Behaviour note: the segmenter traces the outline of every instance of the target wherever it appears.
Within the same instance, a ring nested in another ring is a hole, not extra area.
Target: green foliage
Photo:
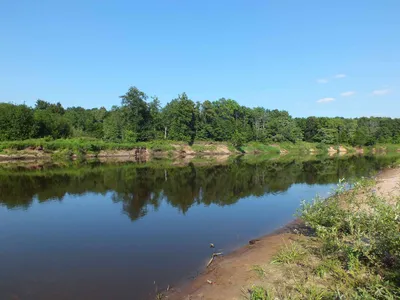
[[[163,111],[164,126],[165,126],[167,133],[167,137],[172,140],[184,141],[190,143],[188,144],[193,144],[195,137],[196,130],[195,127],[195,105],[193,101],[189,99],[185,93],[178,96],[178,98],[173,100],[167,104]]]
[[[103,130],[103,126],[104,120],[107,115],[107,110],[103,107],[99,109],[85,109],[81,107],[71,107],[66,110],[64,115],[67,120],[72,127],[72,133],[73,137],[93,137],[101,139],[104,135]]]
[[[308,143],[316,143],[327,145],[373,146],[378,143],[383,144],[400,144],[400,119],[382,118],[365,118],[353,119],[318,117],[299,118],[293,119],[287,111],[273,110],[260,107],[252,108],[241,106],[236,100],[223,98],[215,101],[193,102],[184,92],[163,107],[156,95],[150,98],[136,87],[130,87],[121,98],[121,104],[107,111],[104,107],[89,109],[81,107],[70,107],[65,109],[60,103],[51,103],[38,99],[34,108],[6,103],[0,103],[0,141],[50,137],[54,139],[72,137],[93,137],[110,142],[127,143],[166,139],[181,141],[192,144],[197,140],[230,142],[234,147],[239,148],[250,142],[256,142],[264,144],[279,143],[291,144]]]
[[[387,198],[379,198],[373,188],[376,182],[366,178],[348,185],[342,178],[331,197],[325,200],[318,198],[312,203],[303,203],[300,212],[301,219],[308,225],[307,236],[299,235],[294,242],[284,246],[274,257],[272,263],[277,265],[265,270],[259,266],[254,266],[253,270],[260,275],[257,281],[259,285],[253,287],[246,292],[247,299],[369,299],[400,299],[400,199],[394,196]],[[271,281],[269,273],[274,277]],[[354,189],[348,191],[349,186]],[[269,288],[264,288],[268,284]]]
[[[131,87],[125,95],[121,96],[122,102],[121,110],[124,127],[123,134],[123,140],[126,142],[145,141],[150,139],[149,134],[151,127],[150,109],[146,101],[148,97],[146,94],[135,87]]]
[[[108,114],[104,120],[103,126],[103,130],[104,134],[103,138],[105,141],[114,142],[121,142],[123,138],[123,127],[122,114],[121,110],[115,107],[113,107],[113,108]]]
[[[0,141],[13,140],[23,139],[27,139],[33,136],[34,132],[32,125],[34,122],[33,111],[25,105],[15,105],[4,103],[0,103]]]
[[[249,300],[270,300],[275,299],[274,294],[273,292],[269,290],[259,286],[254,286],[250,291],[250,295]]]
[[[243,134],[236,130],[233,134],[232,137],[232,145],[236,148],[238,148],[242,146],[245,142],[245,136]]]
[[[313,149],[315,150],[316,146],[314,143],[305,142],[301,141],[299,141],[295,143],[289,142],[284,142],[279,144],[280,148],[288,151],[293,154],[297,154],[306,153],[306,154],[310,153],[310,150]]]
[[[297,243],[292,242],[290,243],[285,245],[274,257],[271,263],[276,264],[291,264],[300,261],[304,257],[306,253],[305,252]]]
[[[258,265],[254,265],[252,268],[252,269],[258,276],[262,278],[265,277],[266,273],[264,269],[260,266]]]
[[[265,153],[278,154],[281,152],[280,151],[279,147],[268,145],[258,142],[251,142],[242,147],[242,149],[247,153],[256,153],[260,152]]]
[[[322,263],[315,268],[314,273],[320,277],[329,276],[344,283],[339,292],[352,299],[397,299],[400,295],[400,291],[397,283],[400,279],[400,205],[397,198],[393,204],[388,204],[387,200],[379,198],[374,192],[364,192],[371,185],[371,181],[365,181],[354,183],[352,191],[345,191],[343,182],[340,182],[336,193],[326,201],[318,198],[312,203],[303,203],[300,216],[314,231],[322,245],[320,254],[323,258]],[[360,199],[360,194],[365,195]]]
[[[55,139],[62,138],[66,138],[70,136],[72,132],[71,127],[65,117],[58,114],[54,113],[49,110],[36,110],[34,114],[35,126],[35,132],[34,136],[42,137],[49,136]]]
[[[171,142],[167,141],[151,141],[153,142],[146,143],[149,149],[153,150],[154,151],[171,151],[176,149],[171,145]]]
[[[47,138],[41,139],[36,139],[20,141],[9,141],[0,143],[0,149],[4,149],[23,150],[29,148],[39,148],[44,151],[71,150],[75,153],[79,152],[84,153],[93,152],[97,152],[101,150],[130,150],[137,147],[144,147],[148,146],[147,144],[138,142],[139,143],[115,143],[107,142],[100,140],[89,138],[63,139],[59,139],[55,140]]]

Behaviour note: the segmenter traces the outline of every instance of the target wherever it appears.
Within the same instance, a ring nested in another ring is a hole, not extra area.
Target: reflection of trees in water
[[[102,194],[111,193],[112,202],[122,203],[123,210],[133,221],[146,215],[149,207],[157,209],[163,199],[184,213],[194,204],[205,204],[230,205],[247,196],[261,196],[266,194],[284,192],[294,183],[319,184],[335,183],[340,178],[347,178],[367,175],[370,171],[375,170],[392,162],[392,158],[358,157],[352,157],[347,159],[329,159],[299,162],[294,159],[290,161],[264,161],[252,164],[244,162],[239,159],[228,165],[195,167],[192,163],[188,166],[162,169],[131,165],[125,165],[120,167],[106,166],[79,169],[79,172],[68,170],[57,172],[28,173],[0,175],[0,203],[9,208],[28,208],[35,197],[41,202],[53,200],[62,200],[65,194],[82,195],[88,192]]]

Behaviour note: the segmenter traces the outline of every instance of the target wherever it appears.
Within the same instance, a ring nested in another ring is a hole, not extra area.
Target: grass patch
[[[266,274],[265,270],[264,269],[264,268],[259,265],[255,265],[252,267],[252,271],[254,271],[260,278],[264,278]]]
[[[305,252],[303,248],[298,244],[294,242],[290,242],[289,244],[285,244],[285,245],[274,257],[271,263],[274,264],[292,264],[301,261],[304,257],[306,253]]]
[[[257,286],[255,286],[249,290],[249,297],[247,297],[247,299],[252,300],[271,300],[275,299],[275,295],[272,290],[267,289],[263,287]]]
[[[177,142],[162,140],[158,140],[147,142],[122,143],[108,142],[99,139],[87,138],[60,139],[54,140],[44,138],[41,139],[35,139],[19,141],[8,141],[0,142],[0,150],[4,150],[19,151],[27,149],[48,151],[53,152],[62,150],[64,151],[68,150],[73,152],[75,154],[96,154],[103,150],[105,151],[126,150],[131,150],[135,148],[145,148],[154,151],[171,151],[175,149],[173,144],[181,144]]]
[[[280,144],[280,146],[281,148],[293,153],[308,153],[312,151],[310,150],[317,150],[317,144],[313,143],[303,142],[299,142],[301,141],[295,143],[285,142]]]
[[[379,150],[382,151],[389,153],[397,153],[400,149],[400,145],[398,144],[377,144],[375,148],[379,151]]]
[[[145,147],[157,152],[166,152],[175,150],[174,146],[169,142],[159,141],[154,141],[150,143],[148,143],[143,147]]]
[[[246,145],[241,147],[241,149],[240,150],[245,153],[269,153],[278,154],[281,152],[280,151],[279,147],[277,147],[265,144],[258,142],[251,142]]]
[[[191,147],[193,151],[198,152],[214,151],[217,150],[217,146],[215,145],[196,144],[193,144]]]

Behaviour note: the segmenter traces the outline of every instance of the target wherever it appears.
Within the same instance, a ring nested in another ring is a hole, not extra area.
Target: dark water
[[[340,177],[353,178],[367,175],[391,163],[395,158],[353,157],[304,161],[288,158],[282,160],[266,161],[245,158],[233,160],[226,165],[200,166],[193,164],[178,167],[166,162],[111,164],[88,163],[70,168],[26,171],[18,169],[12,170],[0,170],[0,299],[146,299],[154,296],[155,291],[189,278],[204,266],[212,252],[209,246],[210,241],[226,253],[246,243],[251,239],[268,233],[291,221],[302,199],[311,200],[317,193],[325,197]]]

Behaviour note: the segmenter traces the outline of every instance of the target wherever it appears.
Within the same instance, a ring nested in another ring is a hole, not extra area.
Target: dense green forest
[[[131,87],[125,95],[121,96],[121,106],[113,106],[110,111],[103,107],[90,109],[79,107],[64,108],[60,103],[54,104],[38,99],[34,108],[6,103],[0,103],[0,141],[24,140],[34,138],[44,138],[54,139],[76,137],[89,137],[111,142],[133,142],[165,139],[192,143],[196,140],[219,141],[231,142],[235,147],[251,141],[266,143],[293,142],[302,141],[326,144],[348,144],[354,146],[369,146],[379,143],[400,143],[400,119],[365,117],[355,119],[319,117],[292,118],[287,111],[271,110],[260,107],[252,108],[241,106],[235,100],[222,98],[216,101],[194,102],[184,93],[169,102],[166,106],[162,107],[157,97],[150,97],[135,87]]]

